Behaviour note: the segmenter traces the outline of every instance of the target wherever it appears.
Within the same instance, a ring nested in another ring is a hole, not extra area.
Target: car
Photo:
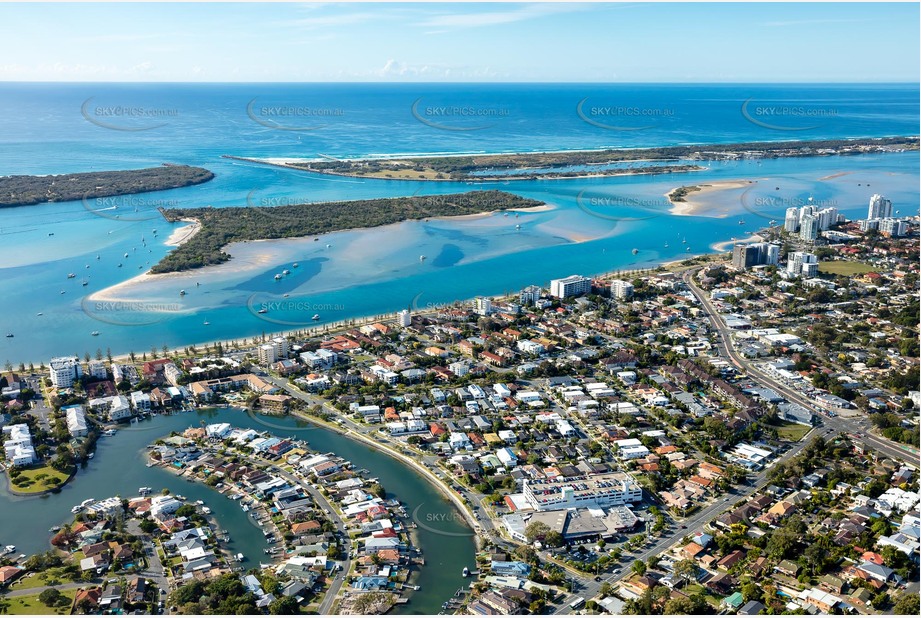
[[[594,581],[597,582],[601,582],[602,580],[603,579],[599,576],[595,576],[597,577],[594,577]]]
[[[682,525],[681,528],[682,529],[687,529],[687,526],[686,525]]]

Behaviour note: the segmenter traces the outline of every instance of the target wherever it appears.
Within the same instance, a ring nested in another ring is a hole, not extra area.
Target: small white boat
[[[83,507],[79,505],[72,507],[71,512],[72,513],[76,514],[83,510]]]
[[[95,337],[95,336],[99,336],[99,331],[94,331],[90,334]]]
[[[203,500],[197,500],[195,504],[199,506],[201,506],[205,504]]]
[[[76,276],[76,274],[74,273],[68,273],[67,278],[70,279],[75,278]]]
[[[86,507],[94,503],[96,499],[92,498],[88,498],[90,499],[85,500],[81,503],[81,507]]]
[[[9,545],[5,546],[6,553],[11,553],[15,551],[16,550],[16,546],[14,545]]]
[[[280,280],[282,279],[282,275],[280,274],[276,274],[274,277],[275,280]]]
[[[319,314],[315,314],[312,316],[312,320],[317,321],[321,318],[320,317]]]
[[[241,553],[239,553],[235,555],[235,559],[242,562],[243,561],[245,560],[245,556]]]
[[[186,290],[182,289],[181,291],[180,289],[179,295],[182,296],[186,295]]]
[[[205,514],[211,514],[211,509],[208,507],[203,507],[201,511]]]
[[[89,458],[87,459],[91,459],[95,456],[95,452],[90,452],[87,457]]]
[[[296,262],[292,264],[293,269],[294,268],[296,268],[300,265]]]
[[[426,256],[424,255],[420,255],[420,262],[424,262],[426,260]]]
[[[285,269],[285,270],[282,271],[283,276],[284,275],[288,275],[290,274],[290,270]]]

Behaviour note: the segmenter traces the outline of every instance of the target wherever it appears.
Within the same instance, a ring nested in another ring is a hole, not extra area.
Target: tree
[[[645,563],[640,560],[636,560],[632,565],[632,571],[638,575],[643,576],[646,572],[647,568]]]
[[[54,588],[49,588],[42,591],[39,595],[39,601],[48,607],[55,607],[69,601],[66,596],[56,589]]]
[[[525,535],[529,542],[533,542],[535,540],[543,540],[550,531],[549,526],[539,521],[533,521],[527,525],[525,529]]]
[[[921,598],[918,593],[909,593],[899,597],[892,608],[892,613],[898,615],[917,615],[921,606]]]
[[[677,561],[673,568],[673,573],[676,577],[685,579],[687,582],[696,581],[698,566],[693,560],[687,558]]]
[[[295,598],[286,596],[282,596],[271,602],[269,606],[269,613],[275,615],[295,615],[299,613],[299,604]]]

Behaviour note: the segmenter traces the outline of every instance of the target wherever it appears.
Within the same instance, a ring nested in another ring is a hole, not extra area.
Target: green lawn
[[[60,485],[68,478],[67,474],[58,471],[48,465],[38,467],[23,469],[16,479],[11,479],[14,490],[25,493],[35,493],[44,491]],[[18,484],[14,481],[19,481],[23,479],[29,480],[28,484]]]
[[[861,262],[837,261],[826,261],[819,263],[818,271],[822,273],[840,275],[852,275],[863,274],[877,270],[871,265]]]
[[[802,439],[812,428],[796,423],[786,422],[778,426],[774,426],[777,430],[779,439],[791,442],[796,442]]]
[[[55,580],[60,583],[70,583],[74,581],[73,578],[67,576],[62,573],[62,569],[53,568],[43,572],[33,573],[21,578],[14,583],[14,589],[26,589],[48,585],[49,581]]]
[[[61,594],[65,595],[70,601],[70,603],[53,609],[46,606],[38,599],[38,594],[18,597],[12,597],[0,598],[0,608],[5,608],[5,613],[9,615],[19,615],[24,614],[39,615],[56,614],[65,615],[69,613],[75,594],[75,590],[61,590]]]

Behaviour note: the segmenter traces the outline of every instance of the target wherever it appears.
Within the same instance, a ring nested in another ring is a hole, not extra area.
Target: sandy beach
[[[676,202],[672,200],[670,196],[675,189],[664,195],[672,206],[669,213],[676,216],[704,216],[718,218],[723,218],[737,210],[738,201],[728,204],[714,204],[712,200],[715,195],[719,193],[747,188],[756,181],[746,180],[731,180],[699,185],[700,189],[687,194],[682,201]]]
[[[201,229],[201,225],[199,221],[194,219],[180,219],[183,221],[190,223],[190,225],[174,229],[173,231],[164,244],[167,246],[177,247],[190,239]]]
[[[764,238],[756,234],[748,237],[714,243],[710,245],[711,249],[718,252],[725,252],[730,251],[735,244],[739,243],[758,242],[762,242]]]

